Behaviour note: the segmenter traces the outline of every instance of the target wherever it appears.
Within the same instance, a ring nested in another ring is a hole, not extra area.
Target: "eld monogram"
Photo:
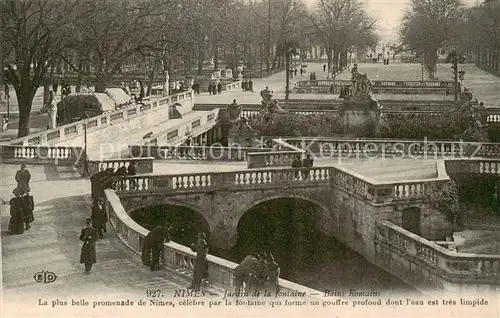
[[[56,281],[57,277],[55,274],[55,273],[48,271],[43,271],[36,273],[34,276],[34,280],[39,283],[51,283],[55,281]]]

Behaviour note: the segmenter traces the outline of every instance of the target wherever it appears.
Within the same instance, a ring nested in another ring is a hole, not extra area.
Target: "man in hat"
[[[80,261],[81,264],[85,264],[85,274],[90,274],[91,269],[92,265],[96,263],[96,253],[95,244],[98,238],[98,234],[97,230],[92,227],[92,219],[87,217],[86,222],[86,228],[82,228],[79,238],[83,243],[81,250]]]
[[[30,225],[34,220],[34,213],[33,215],[34,207],[34,201],[33,197],[30,192],[29,188],[25,190],[21,197],[23,202],[24,219],[26,230],[30,229]]]
[[[205,233],[201,232],[198,234],[198,238],[196,246],[192,245],[192,250],[196,251],[196,255],[194,263],[194,271],[191,286],[187,289],[200,290],[201,286],[202,279],[205,278],[208,270],[208,266],[206,258],[208,253],[208,244],[206,241],[206,237]]]
[[[21,189],[24,193],[29,187],[30,189],[29,182],[31,178],[30,172],[26,169],[26,165],[24,163],[21,165],[21,169],[16,172],[15,179],[17,183],[17,187]]]
[[[142,259],[143,265],[150,265],[151,272],[159,269],[159,263],[161,251],[163,250],[163,244],[170,241],[170,230],[169,226],[165,225],[164,226],[158,225],[154,230],[150,231],[144,240],[143,244],[142,255]]]
[[[275,261],[274,257],[272,253],[268,253],[267,264],[267,280],[268,278],[270,284],[275,288],[277,293],[279,290],[279,282],[280,268],[276,261]]]
[[[104,208],[103,201],[102,197],[97,199],[98,200],[94,200],[94,203],[92,209],[91,215],[92,225],[99,235],[98,238],[102,238],[104,234],[106,225],[106,223],[108,220],[106,212]]]

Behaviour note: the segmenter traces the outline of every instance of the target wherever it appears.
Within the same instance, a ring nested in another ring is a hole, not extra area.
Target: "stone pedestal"
[[[379,107],[377,101],[368,96],[369,97],[361,97],[353,98],[344,101],[340,114],[340,117],[343,124],[347,126],[360,126],[364,125],[368,121],[372,121],[378,124],[379,120]]]

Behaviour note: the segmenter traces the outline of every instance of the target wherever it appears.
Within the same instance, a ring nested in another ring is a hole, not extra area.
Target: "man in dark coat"
[[[24,219],[26,230],[30,229],[30,225],[34,220],[34,213],[33,215],[34,207],[34,201],[33,197],[30,192],[30,191],[29,187],[26,191],[22,196],[23,203]]]
[[[91,196],[93,200],[95,200],[100,196],[102,192],[100,188],[102,188],[101,182],[101,178],[105,175],[107,174],[105,170],[103,170],[94,174],[90,177],[91,187]]]
[[[302,167],[307,168],[305,169],[303,169],[303,175],[305,179],[308,179],[310,174],[311,169],[307,169],[308,168],[312,168],[313,166],[313,159],[312,159],[310,154],[308,152],[306,155],[306,158],[302,160]]]
[[[275,288],[277,293],[279,290],[279,282],[280,268],[276,261],[275,261],[274,257],[272,253],[269,253],[268,257],[267,258],[267,278],[271,286]]]
[[[125,176],[127,175],[127,167],[124,165],[117,169],[117,171],[113,174],[114,184],[113,182],[113,186],[116,190],[118,184],[120,183],[120,179]]]
[[[12,193],[16,196],[10,200],[10,215],[11,217],[8,225],[8,229],[11,234],[24,234],[24,222],[25,218],[24,214],[24,205],[23,200],[21,197],[22,191],[20,188],[16,188]]]
[[[142,259],[143,265],[150,265],[151,272],[159,269],[160,254],[163,249],[163,244],[170,241],[170,232],[168,226],[161,226],[159,225],[153,230],[148,233],[144,240],[143,244],[142,255]]]
[[[208,254],[208,244],[206,241],[206,237],[205,233],[198,233],[198,240],[196,246],[190,247],[196,252],[196,256],[194,262],[194,271],[191,286],[187,289],[200,290],[201,286],[202,279],[207,277],[208,265],[206,258]]]
[[[208,88],[209,95],[212,95],[212,83],[210,82],[209,81]]]
[[[217,94],[217,87],[216,83],[213,83],[212,86],[212,94],[215,95]]]
[[[300,156],[296,156],[292,163],[292,168],[301,168],[302,166],[302,162]],[[297,180],[300,176],[300,171],[296,171],[294,174],[294,175]]]
[[[127,175],[132,176],[136,175],[136,168],[135,164],[137,164],[133,161],[132,161],[127,168]]]
[[[222,85],[220,81],[217,85],[217,90],[218,94],[221,94],[222,92]]]
[[[90,274],[91,268],[96,262],[96,253],[95,244],[98,238],[97,230],[92,227],[92,219],[87,217],[86,222],[86,228],[82,229],[79,238],[83,243],[81,250],[80,261],[81,264],[85,264],[85,274]]]
[[[93,228],[98,232],[99,238],[103,237],[105,231],[106,223],[108,219],[103,203],[103,199],[101,198],[97,198],[99,199],[95,200],[92,208],[91,215],[92,224]]]
[[[253,92],[253,81],[250,79],[248,82],[248,90],[252,92]]]
[[[22,163],[21,168],[21,169],[16,172],[15,179],[17,183],[17,187],[24,191],[25,191],[30,188],[29,183],[29,182],[31,178],[30,172],[26,169],[26,165]]]
[[[127,168],[127,175],[130,176],[135,176],[136,174],[136,168],[135,164],[137,164],[133,161],[132,161]],[[134,180],[130,180],[130,190],[134,190],[136,187],[136,181]]]

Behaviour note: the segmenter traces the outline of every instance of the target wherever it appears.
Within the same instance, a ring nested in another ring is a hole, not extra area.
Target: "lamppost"
[[[284,42],[282,48],[284,49],[286,56],[286,64],[286,73],[285,71],[286,78],[285,99],[288,100],[290,91],[289,89],[290,83],[290,75],[291,59],[293,54],[294,56],[297,52],[298,45],[294,42]]]
[[[453,69],[454,89],[454,100],[458,102],[458,96],[460,91],[459,80],[463,80],[465,73],[465,71],[461,70],[459,72],[458,68],[458,64],[461,63],[465,62],[465,57],[463,54],[459,54],[456,50],[452,50],[454,51],[450,52],[446,59],[446,62],[452,64],[451,67]]]
[[[7,120],[10,120],[10,100],[9,102],[10,96],[8,84],[5,84],[4,89],[7,105]]]
[[[87,118],[88,118],[87,114],[83,114],[85,115],[79,119],[83,121],[84,139],[84,143],[83,162],[83,171],[82,176],[85,177],[89,176],[88,164],[87,145]]]
[[[424,65],[422,62],[421,67],[421,80],[423,83],[424,79]]]

